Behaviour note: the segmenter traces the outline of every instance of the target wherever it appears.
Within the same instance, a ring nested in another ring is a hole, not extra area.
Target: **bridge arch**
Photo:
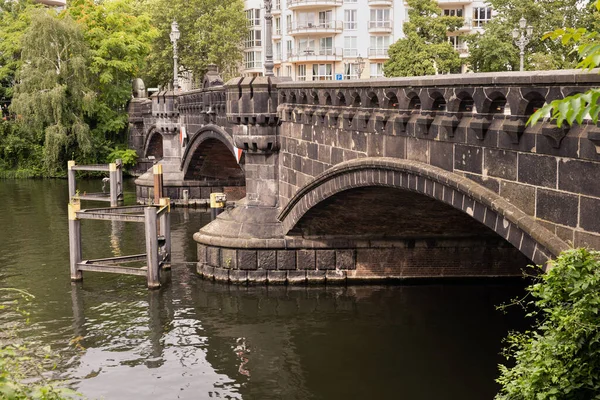
[[[234,147],[233,139],[224,129],[216,125],[210,124],[201,128],[193,135],[184,152],[180,166],[180,170],[184,172],[184,179],[197,179],[199,174],[204,175],[208,178],[219,179],[244,179],[244,171],[242,166],[237,163]]]
[[[538,264],[542,264],[568,247],[565,243],[524,212],[497,194],[464,177],[430,165],[414,161],[389,158],[362,158],[341,163],[326,171],[298,191],[277,217],[282,223],[285,234],[289,234],[301,221],[302,217],[321,203],[335,195],[352,189],[372,187],[387,187],[427,197],[461,212],[469,216],[467,220],[485,225],[516,248],[529,259]]]
[[[145,141],[143,149],[143,156],[146,158],[150,156],[154,156],[158,160],[163,158],[163,137],[161,133],[153,126],[149,131],[148,135],[146,135]]]

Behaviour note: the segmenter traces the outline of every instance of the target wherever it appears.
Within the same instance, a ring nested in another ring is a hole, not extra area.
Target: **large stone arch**
[[[201,128],[193,135],[184,152],[179,169],[183,172],[186,180],[190,173],[190,168],[195,168],[202,165],[204,162],[203,158],[207,155],[203,152],[211,152],[211,156],[218,157],[218,161],[221,163],[220,168],[224,175],[216,178],[225,179],[244,179],[244,173],[243,164],[237,164],[233,139],[224,129],[216,125],[210,124]],[[224,154],[223,148],[227,148],[227,155]],[[226,176],[229,170],[231,176]],[[242,173],[235,173],[238,169]],[[210,150],[215,150],[214,145],[216,145],[216,152]]]
[[[163,137],[161,133],[153,126],[149,131],[145,138],[143,150],[143,157],[146,158],[153,155],[156,159],[161,159],[163,156]]]
[[[282,222],[284,233],[288,234],[298,223],[305,214],[322,202],[332,196],[350,189],[376,186],[389,187],[417,193],[444,203],[468,215],[486,226],[510,243],[529,259],[538,264],[543,264],[562,251],[568,248],[567,244],[545,228],[533,218],[499,195],[469,179],[430,165],[414,161],[389,158],[362,158],[341,163],[323,173],[297,192],[279,214],[278,219]]]

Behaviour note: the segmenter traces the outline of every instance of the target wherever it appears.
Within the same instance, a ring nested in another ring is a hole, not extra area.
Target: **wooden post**
[[[182,201],[184,206],[188,206],[189,204],[189,190],[185,189],[183,190],[182,191]]]
[[[117,163],[110,163],[109,166],[110,193],[110,203],[111,207],[118,207],[118,182]]]
[[[73,170],[73,168],[76,164],[74,160],[70,160],[72,161],[68,161],[68,180],[69,200],[71,200],[76,194],[76,187],[75,174],[75,170]]]
[[[124,200],[123,179],[123,163],[121,159],[116,159],[115,162],[117,166],[117,198],[121,197],[121,200]]]
[[[71,280],[74,281],[79,281],[83,280],[82,272],[78,269],[78,265],[81,261],[82,256],[81,249],[81,222],[77,217],[76,212],[80,210],[80,203],[78,199],[71,199],[68,205],[69,233],[70,266]]]
[[[146,207],[144,211],[145,215],[145,232],[147,259],[147,285],[149,289],[160,288],[160,279],[158,247],[157,226],[157,215],[155,207]]]
[[[164,249],[167,254],[166,262],[163,268],[166,269],[170,269],[171,253],[171,241],[170,218],[170,198],[160,198],[160,206],[167,206],[167,212],[162,214],[159,225],[160,234],[164,237],[165,240]]]
[[[161,164],[156,164],[153,166],[154,186],[154,204],[159,204],[160,198],[164,197],[163,196],[163,172]]]

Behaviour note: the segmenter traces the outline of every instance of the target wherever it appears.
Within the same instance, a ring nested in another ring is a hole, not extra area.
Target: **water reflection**
[[[497,313],[495,306],[521,293],[521,286],[491,285],[362,286],[358,287],[230,286],[199,280],[190,261],[196,258],[192,234],[210,220],[210,214],[199,210],[175,209],[172,216],[173,268],[159,291],[147,291],[143,277],[85,273],[83,283],[73,284],[69,281],[66,205],[66,181],[1,182],[0,195],[12,212],[0,214],[0,226],[12,235],[3,237],[4,252],[0,252],[0,286],[26,289],[35,295],[29,326],[20,321],[21,335],[50,346],[63,356],[56,373],[89,398],[124,399],[166,398],[307,399],[399,398],[404,399],[492,399],[501,339],[508,329],[523,325],[519,315]],[[144,252],[142,225],[86,221],[82,226],[84,258],[96,258]],[[0,324],[11,323],[20,316],[0,315]]]

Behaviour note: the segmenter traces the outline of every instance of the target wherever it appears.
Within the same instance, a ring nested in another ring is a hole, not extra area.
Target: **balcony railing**
[[[288,61],[292,62],[315,61],[341,61],[343,54],[343,48],[320,48],[315,49],[307,48],[288,55]]]
[[[369,5],[374,6],[380,5],[381,6],[389,6],[393,5],[393,0],[368,0]]]
[[[370,21],[368,22],[368,26],[369,32],[391,32],[393,27],[393,23],[392,20],[373,20],[375,21]]]
[[[245,64],[245,68],[248,69],[257,69],[262,68],[263,64],[264,63],[260,60],[255,60],[257,61],[246,61]]]
[[[293,9],[315,7],[319,7],[323,6],[327,7],[332,6],[343,6],[343,0],[287,0],[287,5],[289,9]]]
[[[389,58],[388,52],[388,48],[368,48],[368,57],[371,59],[384,59]]]
[[[293,21],[292,25],[289,29],[289,34],[302,34],[306,33],[310,34],[319,33],[341,33],[343,29],[343,21],[333,21],[315,22],[297,21]]]

